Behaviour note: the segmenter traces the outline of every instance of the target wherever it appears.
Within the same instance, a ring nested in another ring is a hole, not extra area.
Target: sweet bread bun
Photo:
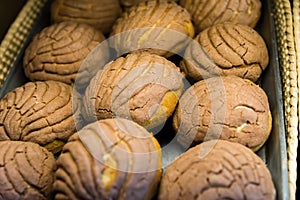
[[[180,5],[187,9],[190,13],[193,21],[198,32],[199,32],[213,25],[221,23],[228,21],[237,24],[243,24],[254,28],[259,19],[261,14],[261,0],[236,0],[228,1],[212,0],[208,1],[198,0],[180,0]]]
[[[1,141],[0,144],[0,195],[1,199],[10,200],[22,199],[25,200],[34,200],[32,199],[46,200],[52,198],[52,184],[54,183],[56,166],[56,162],[54,156],[44,148],[36,144],[30,142],[12,141]]]
[[[37,143],[54,153],[59,152],[64,144],[72,134],[76,132],[75,121],[74,123],[73,114],[77,111],[72,109],[72,89],[69,85],[56,81],[46,81],[44,82],[29,82],[24,85],[19,87],[8,93],[0,100],[0,141],[9,140],[17,140]]]
[[[144,53],[139,54],[129,54],[125,57],[120,57],[109,63],[94,76],[86,90],[83,101],[84,108],[83,113],[84,118],[88,121],[94,121],[98,119],[103,119],[115,117],[120,117],[130,119],[149,129],[153,128],[165,122],[172,114],[176,106],[183,89],[183,77],[179,71],[175,64],[160,56],[154,54]]]
[[[226,22],[228,23],[219,24],[209,27],[197,35],[193,42],[190,43],[185,52],[184,58],[180,64],[182,70],[191,80],[196,81],[215,76],[220,76],[233,75],[248,79],[254,82],[260,77],[261,73],[265,70],[268,65],[269,61],[268,49],[262,37],[253,29],[245,25],[238,25]]]
[[[88,83],[90,79],[84,78],[95,72],[96,68],[90,68],[80,69],[82,63],[89,53],[103,41],[106,39],[103,34],[90,26],[84,24],[80,24],[72,22],[61,22],[63,23],[54,24],[45,28],[38,34],[34,38],[26,50],[23,63],[25,74],[31,81],[52,80],[60,81],[69,84],[74,83],[75,79],[79,77],[82,79],[77,81],[77,85],[83,85]],[[108,50],[101,48],[105,50],[97,55],[101,56],[104,62],[108,59]]]
[[[51,16],[52,22],[56,23],[66,21],[71,21],[79,23],[88,24],[106,34],[110,32],[113,24],[118,17],[121,13],[121,8],[118,0],[59,0],[55,0],[51,6]]]
[[[200,81],[189,88],[181,97],[173,119],[173,125],[177,133],[179,143],[184,146],[200,143],[206,140],[215,139],[221,139],[242,144],[256,151],[263,145],[268,138],[272,127],[272,119],[267,96],[265,92],[260,87],[249,80],[240,78],[235,76],[228,76],[224,77],[216,77]]]
[[[138,4],[142,2],[150,1],[148,0],[119,0],[121,5],[125,7],[126,8],[137,5]],[[155,0],[158,1],[179,1],[177,0]]]
[[[146,129],[131,121],[124,119],[111,119],[101,120],[88,125],[72,136],[68,142],[64,147],[62,153],[59,157],[57,162],[58,166],[54,188],[55,199],[120,199],[129,200],[134,199],[139,200],[146,199],[151,199],[156,193],[161,176],[162,170],[162,162],[160,146],[156,140]]]
[[[264,162],[252,151],[241,144],[220,140],[213,140],[201,144],[189,150],[183,154],[168,167],[161,181],[158,200],[174,200],[187,199],[191,200],[198,199],[207,199],[211,200],[222,199],[262,199],[275,200],[276,196],[275,188],[269,171]]]
[[[150,53],[154,53],[161,56],[168,57],[184,49],[189,41],[194,35],[194,29],[188,12],[174,2],[160,1],[146,1],[132,7],[119,18],[116,21],[112,29],[110,41],[110,46],[116,50],[119,55],[122,55],[134,51],[145,50]]]

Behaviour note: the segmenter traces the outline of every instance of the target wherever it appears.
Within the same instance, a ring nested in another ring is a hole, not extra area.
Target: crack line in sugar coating
[[[17,191],[17,189],[13,181],[13,178],[10,177],[10,173],[9,173],[7,168],[8,161],[13,162],[13,159],[11,158],[7,158],[8,155],[7,155],[9,151],[16,151],[17,146],[16,148],[15,146],[15,149],[11,150],[13,147],[14,146],[9,146],[7,150],[6,149],[5,153],[3,157],[3,160],[5,164],[4,169],[5,175],[7,179],[8,182],[12,185],[12,189],[17,193],[20,195],[20,193],[21,192]],[[14,169],[12,168],[11,168],[12,170]]]
[[[85,185],[85,184],[82,183],[80,171],[79,169],[81,168],[78,166],[80,164],[76,162],[76,155],[72,155],[75,153],[73,151],[69,149],[68,154],[67,154],[69,158],[73,163],[72,167],[76,167],[76,169],[73,168],[74,171],[71,172],[72,174],[67,173],[74,179],[75,179],[75,185],[74,189],[77,188],[80,188],[84,190],[83,192],[90,198],[91,197],[89,192]],[[80,186],[79,187],[76,187],[76,185],[78,186],[79,183]],[[64,154],[67,152],[63,152]],[[72,173],[75,172],[77,173]],[[72,182],[74,182],[73,180]]]
[[[232,63],[225,58],[218,47],[221,45],[223,45],[223,42],[222,42],[219,44],[215,44],[215,40],[212,39],[212,35],[215,35],[211,32],[216,31],[217,31],[217,28],[215,27],[211,27],[207,29],[206,33],[209,43],[214,51],[215,52],[219,55],[218,56],[223,60],[221,61],[223,64],[219,64],[215,61],[219,59],[213,59],[211,54],[212,54],[210,47],[208,53],[208,54],[211,60],[212,59],[215,64],[219,68],[223,68],[224,62],[226,63],[225,65],[231,64],[232,66]],[[207,50],[206,48],[205,50]]]
[[[58,162],[59,170],[56,171],[55,176],[56,180],[58,180],[62,182],[62,184],[65,184],[68,188],[70,192],[72,192],[73,195],[76,196],[75,188],[74,185],[76,184],[74,184],[72,179],[70,178],[68,182],[68,180],[65,180],[65,174],[67,177],[73,177],[72,174],[68,173],[70,172],[66,170],[63,166],[64,165],[59,165],[59,163]],[[69,156],[70,153],[69,150],[66,150],[62,153],[66,154],[62,156]],[[64,192],[62,191],[58,191],[62,193]],[[63,175],[60,174],[63,173]],[[57,190],[56,193],[58,193]],[[69,182],[70,180],[70,184]],[[59,172],[61,173],[58,173]]]
[[[231,51],[232,49],[232,53],[236,55],[233,56],[236,56],[241,59],[240,54],[235,50],[237,49],[234,49],[232,45],[230,45],[226,39],[226,38],[222,33],[220,30],[220,29],[224,30],[224,25],[216,27],[216,32],[217,30],[218,35],[222,40],[226,46],[230,48]],[[232,67],[238,67],[241,65],[237,65],[237,66],[233,64],[233,63],[228,60],[227,60],[230,64],[231,62]],[[230,39],[232,39],[231,37]],[[245,64],[245,61],[244,62]]]
[[[197,19],[198,23],[196,24],[202,24],[204,20],[206,20],[211,16],[209,16],[215,8],[216,6],[219,2],[220,1],[215,1],[211,8],[206,12],[204,16],[203,15],[201,21],[199,18]],[[204,5],[202,10],[205,10],[203,9],[209,7],[206,5],[208,4]]]

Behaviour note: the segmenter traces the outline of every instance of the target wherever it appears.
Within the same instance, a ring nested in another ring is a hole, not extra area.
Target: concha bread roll
[[[94,74],[97,69],[96,67],[80,68],[84,60],[101,42],[105,43],[105,38],[103,34],[90,26],[73,22],[61,22],[50,26],[43,29],[40,33],[36,35],[27,48],[25,52],[23,63],[25,74],[30,80],[35,81],[54,80],[63,82],[68,84],[72,84],[76,81],[78,86],[84,87],[89,81],[90,74]],[[104,65],[109,55],[108,46],[104,46],[98,54],[104,63],[99,62],[99,66]]]
[[[248,147],[255,151],[261,148],[270,135],[272,124],[272,118],[267,95],[259,86],[248,80],[233,76],[227,76],[223,77],[216,77],[199,81],[189,88],[181,97],[173,118],[173,125],[176,131],[178,140],[181,145],[187,147],[192,144],[196,144],[213,139],[221,139],[239,143]]]
[[[1,141],[0,144],[0,198],[4,200],[17,200],[15,199],[30,200],[36,199],[43,200],[52,199],[52,190],[55,177],[56,161],[52,153],[37,144],[29,142],[13,141]]]
[[[113,24],[118,17],[121,13],[121,8],[118,0],[56,0],[52,3],[51,10],[51,18],[54,23],[66,21],[71,21],[79,23],[88,24],[97,29],[101,31],[105,34],[109,33]]]
[[[138,200],[151,199],[156,193],[161,177],[162,169],[162,162],[160,146],[156,140],[146,129],[131,121],[124,119],[117,118],[113,119],[108,119],[95,122],[86,126],[77,133],[73,135],[65,146],[57,162],[58,166],[54,188],[55,199],[76,199],[80,200],[89,199],[134,199]]]
[[[142,2],[150,1],[148,0],[119,0],[121,5],[125,7],[125,8],[129,7],[134,6]],[[159,1],[176,1],[176,2],[179,0],[156,0]]]
[[[146,1],[132,7],[119,18],[118,18],[113,27],[110,36],[110,46],[117,51],[118,55],[122,55],[134,51],[143,51],[143,50],[163,56],[168,57],[183,50],[194,35],[194,28],[191,21],[190,14],[183,8],[174,2],[160,1]]]
[[[76,132],[75,121],[72,115],[78,111],[72,107],[72,87],[61,82],[55,81],[46,81],[44,82],[29,82],[21,86],[6,94],[0,101],[0,141],[10,140],[32,142],[39,144],[54,153],[59,152],[64,144],[72,134]]]
[[[199,32],[213,25],[229,21],[236,24],[242,24],[247,25],[251,27],[255,27],[260,17],[261,13],[261,0],[221,0],[223,1],[217,0],[180,0],[179,4],[185,8],[190,12],[193,21],[198,32]]]
[[[170,165],[165,172],[161,182],[158,199],[161,200],[176,200],[187,199],[191,200],[202,199],[212,200],[223,199],[255,199],[276,200],[276,192],[271,175],[265,163],[252,151],[241,144],[220,140],[213,140],[201,144],[192,148],[183,154]]]
[[[180,64],[182,70],[191,80],[196,81],[215,76],[220,76],[233,75],[250,80],[254,82],[258,80],[263,71],[267,68],[269,61],[268,49],[264,40],[255,30],[248,26],[239,24],[239,25],[227,22],[226,23],[214,25],[206,29],[197,35],[193,42],[190,43],[185,52],[184,58]]]
[[[98,119],[103,119],[115,117],[120,117],[130,119],[147,128],[150,129],[162,124],[171,116],[176,106],[184,87],[183,78],[177,66],[163,57],[154,54],[144,53],[141,54],[129,54],[125,57],[120,57],[109,63],[93,77],[83,96],[83,117],[88,121],[95,121]]]

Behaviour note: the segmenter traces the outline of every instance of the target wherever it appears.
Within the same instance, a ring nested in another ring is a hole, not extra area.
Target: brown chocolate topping
[[[187,48],[184,57],[186,59],[181,62],[180,66],[187,76],[194,80],[200,80],[204,78],[213,77],[211,76],[234,75],[248,79],[255,82],[260,76],[263,71],[267,66],[269,61],[268,50],[262,37],[253,29],[244,25],[237,25],[230,23],[226,23],[213,26],[201,32]]]
[[[237,143],[232,143],[227,141],[217,140],[219,141],[214,140],[204,143],[192,148],[182,155],[169,166],[164,175],[160,186],[159,199],[163,200],[196,199],[263,199],[274,200],[276,196],[276,192],[272,180],[270,173],[264,162],[254,153],[249,149]]]
[[[159,145],[153,136],[142,127],[135,123],[128,120],[114,118],[116,119],[108,119],[99,121],[86,126],[79,132],[73,135],[65,146],[61,154],[58,159],[58,169],[56,173],[56,180],[54,185],[55,199],[150,199],[155,194],[161,175],[161,154]]]
[[[22,86],[10,92],[0,100],[0,140],[18,140],[34,142],[44,146],[50,145],[59,142],[64,143],[76,130],[75,124],[73,119],[72,100],[72,89],[70,86],[60,82],[52,81],[47,81],[43,82],[29,82]]]
[[[10,141],[0,141],[0,181],[1,179],[0,195],[1,199],[9,200],[22,199],[38,199],[45,200],[51,198],[52,189],[52,185],[54,181],[54,173],[56,169],[56,163],[54,158],[52,154],[45,149],[36,144],[30,142]]]
[[[77,1],[71,0],[55,0],[51,7],[51,18],[54,23],[66,21],[71,21],[79,23],[88,24],[101,31],[104,33],[109,33],[113,24],[121,12],[121,9],[118,0],[75,0]]]
[[[194,29],[188,12],[174,2],[160,1],[146,1],[130,8],[129,12],[124,12],[122,16],[118,19],[114,25],[110,35],[115,37],[110,43],[111,47],[115,49],[120,55],[136,50],[147,49],[148,52],[164,56],[169,56],[182,50],[187,44],[190,38],[194,37]]]
[[[129,7],[134,6],[140,3],[145,2],[150,0],[120,0],[120,4],[126,7]],[[177,0],[155,0],[153,1],[159,1],[161,2],[166,1],[170,1],[168,2],[173,1],[179,1]]]
[[[173,123],[178,135],[178,141],[184,146],[189,145],[193,142],[198,143],[211,139],[222,139],[240,143],[255,150],[261,147],[267,139],[271,130],[271,116],[267,96],[261,88],[248,80],[233,76],[216,77],[197,82],[184,93],[179,101],[179,105],[174,115]]]
[[[229,21],[236,24],[242,24],[247,25],[253,27],[255,26],[260,16],[261,12],[261,0],[232,0],[228,1],[212,0],[208,1],[196,0],[191,1],[189,0],[180,0],[180,5],[187,9],[191,15],[196,28],[200,31],[213,25]]]
[[[70,84],[74,82],[79,72],[81,76],[89,75],[91,73],[95,73],[95,69],[87,68],[83,70],[79,71],[81,64],[88,54],[101,42],[105,40],[105,38],[102,33],[87,25],[70,22],[61,22],[63,23],[54,24],[43,29],[39,34],[35,36],[33,40],[26,50],[24,58],[24,69],[27,77],[32,80],[54,80],[64,82]],[[108,52],[104,52],[99,56],[103,56],[103,59],[106,60],[108,56]],[[84,79],[83,84],[89,80],[85,80]]]
[[[116,60],[109,63],[105,66],[103,71],[99,71],[91,81],[86,91],[84,99],[85,112],[84,117],[89,121],[95,121],[96,119],[103,119],[115,116],[131,119],[143,126],[148,126],[154,116],[159,115],[167,115],[164,117],[169,117],[172,113],[177,103],[178,99],[181,94],[183,87],[182,75],[180,73],[178,68],[171,62],[164,58],[153,54],[144,53],[140,54],[128,54],[125,58],[121,57]],[[164,118],[153,124],[160,123],[167,119]],[[160,106],[167,110],[166,112],[160,111]],[[170,93],[175,95],[169,98]]]

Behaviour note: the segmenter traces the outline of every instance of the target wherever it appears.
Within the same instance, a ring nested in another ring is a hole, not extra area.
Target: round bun
[[[150,1],[148,0],[120,0],[120,4],[126,8],[129,7],[134,6],[142,2]],[[153,0],[156,1],[162,1],[160,2],[165,1],[179,1],[177,0]]]
[[[191,1],[189,0],[180,0],[180,5],[187,9],[191,13],[193,22],[194,22],[196,28],[199,32],[213,25],[229,21],[236,24],[242,24],[247,25],[251,27],[255,27],[260,17],[261,13],[261,0],[250,0],[230,1],[226,1],[212,0],[208,1],[196,0]]]
[[[122,16],[117,20],[112,29],[110,41],[110,46],[116,50],[119,55],[134,51],[145,51],[167,57],[179,52],[180,50],[184,49],[189,41],[194,35],[194,29],[188,12],[174,2],[160,1],[146,1],[130,8],[129,12],[124,12]]]
[[[159,192],[159,200],[200,199],[207,199],[211,200],[220,199],[267,199],[274,200],[276,196],[275,188],[269,171],[265,164],[254,152],[240,144],[219,140],[214,140],[200,144],[183,154],[168,167],[162,179]]]
[[[36,35],[31,43],[26,49],[23,63],[26,76],[33,81],[38,80],[54,80],[63,82],[69,84],[73,83],[79,74],[82,77],[94,73],[95,69],[91,68],[83,70],[79,70],[83,61],[90,52],[105,39],[102,33],[87,25],[70,22],[61,22],[63,23],[54,24],[43,29],[40,33]],[[102,53],[103,60],[107,60],[108,55],[108,51]],[[82,84],[83,84],[90,80],[84,79]]]
[[[119,16],[121,12],[121,8],[118,0],[75,0],[77,1],[71,0],[56,0],[52,3],[51,10],[51,18],[54,23],[66,21],[70,21],[84,24],[88,24],[106,34],[110,32],[112,26],[115,21]]]
[[[88,125],[72,136],[68,142],[64,147],[62,153],[58,159],[58,169],[56,172],[56,180],[54,184],[54,189],[55,199],[129,199],[151,199],[156,193],[161,176],[162,170],[162,162],[160,146],[156,140],[146,129],[131,121],[124,119],[111,119],[101,120]]]
[[[36,144],[30,142],[12,141],[0,141],[0,148],[0,195],[1,199],[10,200],[22,199],[26,200],[37,199],[44,200],[51,199],[52,189],[56,167],[56,162],[54,156],[44,148]]]
[[[196,81],[215,76],[235,75],[244,78],[248,79],[254,82],[258,79],[263,71],[268,65],[269,61],[268,50],[263,39],[255,30],[248,26],[244,25],[238,25],[231,23],[224,23],[215,25],[206,29],[197,35],[193,42],[189,44],[184,55],[184,59],[180,64],[180,66],[183,71],[191,80]]]
[[[95,121],[101,119],[111,118],[115,116],[130,119],[149,129],[157,126],[165,122],[167,118],[171,116],[176,106],[183,89],[183,77],[175,65],[163,57],[153,54],[143,53],[141,54],[129,54],[125,57],[120,57],[106,65],[103,70],[99,71],[91,81],[85,92],[83,103],[84,107],[83,116],[88,121]]]
[[[50,151],[54,153],[59,152],[66,141],[76,130],[75,124],[73,118],[73,111],[76,112],[72,108],[72,89],[70,85],[55,81],[47,81],[43,82],[29,82],[22,86],[15,89],[7,94],[0,101],[0,141],[7,140],[16,140],[33,142],[45,147]]]
[[[184,93],[179,101],[179,105],[174,115],[173,122],[174,127],[177,133],[179,143],[185,146],[194,143],[200,143],[206,140],[213,139],[222,139],[240,143],[256,151],[265,143],[270,133],[272,125],[272,119],[267,96],[263,90],[259,86],[248,80],[233,76],[227,76],[225,77],[216,77],[200,81],[195,84]]]

